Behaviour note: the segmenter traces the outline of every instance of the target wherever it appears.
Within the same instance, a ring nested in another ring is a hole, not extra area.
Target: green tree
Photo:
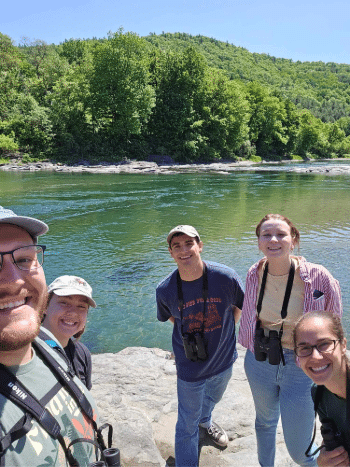
[[[275,95],[259,83],[254,82],[247,84],[247,98],[249,103],[251,115],[248,123],[249,129],[249,138],[252,144],[256,145],[257,154],[262,157],[268,157],[274,154],[280,156],[290,153],[295,148],[298,123],[297,114],[293,104],[289,101]]]
[[[30,153],[36,156],[41,156],[51,153],[53,140],[54,136],[52,130],[52,125],[48,115],[48,109],[39,105],[31,95],[18,94],[17,98],[9,115],[6,127],[6,134],[14,134],[16,143],[18,143],[20,150],[26,152]]]
[[[154,67],[152,81],[156,83],[156,105],[153,110],[149,125],[150,138],[152,149],[158,153],[166,153],[179,160],[183,159],[191,160],[198,159],[203,145],[207,140],[202,131],[203,119],[200,111],[205,103],[204,82],[207,70],[205,59],[192,47],[188,47],[183,53],[166,53],[156,58],[160,63]]]
[[[322,150],[328,146],[327,135],[324,131],[324,124],[318,119],[309,111],[302,111],[300,118],[300,127],[297,140],[297,153],[305,156],[309,153],[314,153],[322,148]]]
[[[232,157],[237,153],[248,137],[248,128],[247,124],[249,117],[249,108],[243,85],[235,81],[230,81],[221,71],[213,69],[208,69],[204,83],[205,89],[205,100],[203,108],[200,112],[203,120],[202,130],[207,140],[202,154],[210,158]]]
[[[148,121],[154,102],[154,91],[149,84],[149,66],[146,42],[133,33],[124,33],[120,30],[109,36],[108,40],[96,45],[92,52],[92,69],[88,79],[90,90],[90,96],[88,106],[96,131],[104,133],[107,137],[111,137],[121,144],[127,142],[132,135],[139,135]]]
[[[32,78],[28,84],[29,91],[41,105],[45,105],[46,96],[51,93],[55,84],[67,71],[69,67],[67,59],[59,55],[54,45],[49,45],[44,41],[38,40],[31,42],[27,39],[23,37],[20,49],[33,69],[33,74]]]
[[[47,106],[50,112],[49,117],[52,123],[55,136],[55,154],[71,161],[82,157],[91,156],[93,136],[92,131],[91,117],[86,110],[89,98],[89,87],[87,79],[87,72],[86,68],[82,66],[71,67],[66,74],[58,79],[51,92],[46,99]]]

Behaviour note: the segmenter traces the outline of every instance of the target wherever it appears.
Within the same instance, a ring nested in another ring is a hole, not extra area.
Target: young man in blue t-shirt
[[[156,294],[157,304],[157,316],[160,321],[170,320],[174,325],[172,340],[177,370],[178,416],[175,437],[175,455],[176,467],[198,467],[198,459],[199,426],[205,428],[210,438],[220,446],[227,446],[228,440],[226,432],[212,420],[211,414],[216,404],[222,397],[232,373],[232,366],[237,357],[235,330],[235,323],[239,321],[244,296],[242,282],[234,270],[224,265],[207,261],[203,262],[201,256],[203,244],[198,233],[194,227],[187,225],[180,225],[171,230],[167,238],[170,253],[178,267],[157,286]]]

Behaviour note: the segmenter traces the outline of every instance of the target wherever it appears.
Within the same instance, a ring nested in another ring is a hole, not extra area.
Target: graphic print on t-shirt
[[[204,320],[204,332],[211,332],[222,327],[222,318],[219,313],[217,308],[216,303],[222,303],[221,298],[208,298],[206,302],[205,309],[205,316],[204,313],[204,302],[203,298],[197,298],[196,300],[192,300],[184,304],[183,310],[188,310],[186,316],[183,316],[183,324],[184,332],[192,333],[203,329],[203,318]],[[202,308],[199,312],[198,310],[198,306],[195,305],[199,303]],[[192,313],[190,308],[192,308],[195,307]]]
[[[58,392],[48,403],[46,407],[51,414],[57,419],[61,419],[63,425],[66,432],[64,439],[67,446],[74,439],[79,437],[94,440],[94,433],[91,422],[85,415],[78,406],[74,398],[69,394],[65,388],[61,388]],[[38,457],[43,460],[41,456],[44,456],[49,465],[53,465],[63,467],[67,465],[66,461],[66,457],[60,445],[52,440],[52,444],[49,449],[49,434],[39,425],[35,424],[28,433],[26,438]],[[71,451],[76,458],[82,462],[83,460],[88,464],[93,455],[93,445],[84,442],[75,444]],[[97,415],[94,409],[93,419],[97,420]],[[59,445],[58,454],[56,450]],[[58,460],[55,459],[58,455]]]

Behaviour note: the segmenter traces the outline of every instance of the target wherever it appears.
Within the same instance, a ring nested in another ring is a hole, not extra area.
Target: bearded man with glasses
[[[47,364],[51,360],[70,375],[65,361],[59,357],[58,352],[37,338],[47,299],[47,289],[43,267],[45,246],[37,244],[37,237],[48,232],[48,226],[39,220],[28,217],[18,216],[13,212],[0,206],[0,364],[0,466],[33,467],[44,465],[55,467],[66,465],[66,459],[71,463],[73,458],[78,462],[74,465],[86,466],[95,460],[95,446],[89,442],[73,444],[71,458],[67,446],[72,441],[84,436],[94,442],[94,433],[97,410],[95,403],[82,383],[73,376],[71,378],[79,388],[79,392],[87,401],[85,413],[72,395],[69,387],[62,383],[54,364]],[[37,417],[26,410],[33,395],[41,404],[41,417]],[[54,429],[44,432],[48,425],[41,423],[44,418],[48,419]],[[92,414],[90,420],[86,413]],[[55,344],[53,334],[51,342]]]

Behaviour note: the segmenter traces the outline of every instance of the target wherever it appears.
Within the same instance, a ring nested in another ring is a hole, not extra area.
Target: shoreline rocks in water
[[[92,393],[98,404],[102,424],[108,421],[114,427],[113,446],[120,448],[123,467],[158,467],[173,466],[175,425],[177,417],[176,368],[170,352],[155,348],[129,347],[115,354],[110,353],[93,355],[93,381]],[[245,350],[242,346],[237,345],[239,356],[233,367],[233,374],[223,398],[214,410],[214,418],[227,432],[230,444],[224,449],[217,448],[205,436],[204,432],[200,431],[200,444],[201,448],[200,467],[218,467],[235,466],[243,467],[258,466],[254,425],[255,413],[253,401],[243,366]],[[281,424],[278,425],[275,467],[291,467],[296,465],[289,456],[284,442]],[[319,429],[317,440],[320,441]]]
[[[119,163],[113,164],[102,163],[97,165],[91,165],[87,162],[71,166],[44,161],[32,163],[20,163],[13,161],[7,164],[0,165],[0,170],[7,171],[33,172],[40,171],[45,171],[69,173],[130,174],[168,174],[191,173],[208,173],[227,174],[239,171],[257,171],[262,172],[274,170],[280,170],[281,163],[273,162],[254,163],[250,161],[232,162],[219,162],[195,164],[179,164],[170,162],[167,158],[154,158],[148,161],[123,161]],[[340,163],[333,159],[329,159],[329,166],[325,166],[303,167],[302,164],[291,164],[291,161],[283,161],[283,170],[290,172],[335,175],[350,174],[350,165]]]

